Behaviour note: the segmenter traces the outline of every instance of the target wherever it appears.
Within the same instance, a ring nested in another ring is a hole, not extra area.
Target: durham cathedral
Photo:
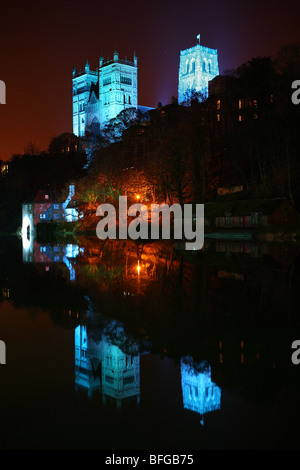
[[[87,61],[84,70],[77,72],[75,67],[73,73],[73,133],[82,138],[86,133],[97,134],[112,119],[116,118],[121,111],[133,108],[143,113],[153,108],[138,105],[138,62],[135,52],[132,60],[120,58],[117,50],[115,50],[113,58],[106,60],[101,55],[97,70],[91,70]],[[219,74],[217,50],[200,45],[200,35],[197,35],[198,43],[193,47],[180,52],[178,91],[178,103],[184,103],[192,93],[196,93],[204,100],[208,94],[208,82]]]

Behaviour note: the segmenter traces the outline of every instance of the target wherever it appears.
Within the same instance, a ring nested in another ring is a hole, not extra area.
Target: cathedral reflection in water
[[[202,361],[199,363],[195,363],[191,357],[187,356],[181,359],[181,381],[182,387],[183,405],[185,409],[199,413],[200,415],[201,424],[204,425],[204,415],[210,412],[221,409],[221,390],[211,379],[211,367],[206,361]]]
[[[103,403],[111,402],[116,404],[119,410],[123,403],[130,401],[140,405],[140,349],[138,344],[127,337],[122,325],[112,320],[102,331],[99,338],[93,336],[93,329],[89,334],[89,328],[84,325],[77,326],[75,330],[75,382],[77,391],[85,391],[90,398],[95,391],[101,391]],[[181,359],[181,383],[184,409],[193,411],[200,414],[200,423],[204,425],[204,415],[210,412],[221,409],[221,390],[211,379],[211,366],[205,361],[196,364],[192,357],[186,356]]]
[[[75,330],[75,382],[77,391],[84,390],[91,397],[94,391],[101,390],[103,404],[109,401],[116,404],[118,408],[121,408],[123,401],[133,401],[138,405],[140,401],[140,353],[138,344],[130,340],[126,335],[122,326],[118,322],[111,321],[104,329],[99,337],[93,336],[93,331],[89,334],[88,326],[82,325],[77,326]]]
[[[115,320],[108,320],[105,326],[91,323],[81,324],[75,328],[75,383],[77,392],[84,391],[90,397],[96,392],[101,392],[103,404],[114,403],[119,410],[126,401],[140,405],[140,354],[149,354],[152,349],[146,350],[137,340],[130,338],[125,331],[122,323]],[[211,379],[211,367],[206,361],[196,362],[189,356],[181,357],[181,365],[180,369],[183,405],[184,409],[200,414],[200,423],[204,425],[204,415],[210,412],[221,409],[221,390]],[[23,262],[43,266],[47,272],[54,263],[64,263],[68,268],[70,281],[76,281],[75,267],[77,258],[85,251],[83,247],[73,244],[60,245],[40,244],[33,238],[29,240],[23,235]],[[93,316],[91,308],[87,317]]]

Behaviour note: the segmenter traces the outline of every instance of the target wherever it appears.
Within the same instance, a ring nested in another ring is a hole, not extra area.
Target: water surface
[[[6,365],[0,366],[0,410],[1,416],[0,449],[69,449],[134,450],[273,449],[298,448],[299,436],[298,423],[299,417],[300,367],[291,362],[291,343],[299,338],[299,248],[297,244],[256,244],[249,242],[231,242],[208,240],[203,250],[195,253],[184,252],[166,242],[139,244],[129,241],[102,241],[92,238],[74,242],[53,244],[35,241],[25,248],[19,239],[0,240],[0,339],[6,343]]]

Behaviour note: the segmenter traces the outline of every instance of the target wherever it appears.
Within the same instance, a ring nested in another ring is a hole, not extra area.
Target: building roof
[[[52,203],[58,204],[62,203],[66,200],[62,199],[62,196],[58,197],[50,190],[39,190],[34,198],[29,200],[24,201],[24,204],[36,203],[39,204],[54,204]]]
[[[39,190],[33,202],[38,203],[52,203],[53,201],[53,196],[50,191],[46,190]]]

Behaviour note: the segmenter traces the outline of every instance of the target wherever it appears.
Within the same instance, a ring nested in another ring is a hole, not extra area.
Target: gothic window
[[[111,84],[111,77],[108,77],[104,79],[103,82],[103,86],[105,86]]]
[[[189,73],[189,62],[187,59],[186,64],[186,73]]]
[[[128,103],[131,104],[131,96],[129,96],[128,99]]]
[[[190,72],[192,73],[195,72],[195,60],[192,60],[191,63],[191,68]]]
[[[106,366],[108,367],[112,367],[112,357],[110,356],[106,356]]]
[[[208,64],[208,72],[211,73],[211,62],[209,59]]]
[[[121,75],[121,83],[123,84],[132,85],[132,80],[131,78],[127,76]]]
[[[124,377],[123,380],[123,385],[125,386],[131,384],[135,383],[134,382],[134,376],[130,376],[128,377]]]
[[[126,366],[127,368],[132,366],[133,364],[133,357],[131,356],[126,356]]]
[[[202,71],[205,72],[206,72],[206,61],[204,58],[202,65]]]

